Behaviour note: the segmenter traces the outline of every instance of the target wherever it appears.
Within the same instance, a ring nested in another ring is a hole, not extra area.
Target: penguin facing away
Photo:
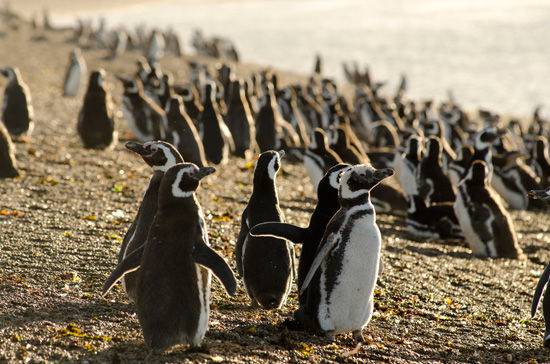
[[[170,167],[165,173],[159,189],[158,200],[158,209],[143,247],[126,257],[112,275],[121,275],[137,269],[137,312],[146,344],[149,348],[163,351],[175,345],[188,345],[195,347],[200,345],[208,326],[211,271],[218,277],[229,295],[235,294],[237,285],[233,272],[222,257],[209,247],[208,234],[201,207],[195,195],[195,191],[201,179],[215,171],[212,167],[200,168],[190,163],[181,163]],[[112,285],[105,284],[102,295],[105,296],[116,280],[112,279]]]
[[[474,254],[481,257],[504,258],[518,259],[523,260],[525,256],[518,244],[515,229],[511,217],[501,204],[496,193],[488,184],[488,178],[489,174],[487,166],[484,161],[476,160],[469,169],[466,176],[458,186],[457,196],[454,205],[455,214],[463,231],[465,238]]]
[[[327,225],[336,212],[340,207],[338,199],[339,182],[342,173],[352,166],[348,164],[337,164],[330,169],[319,183],[317,191],[317,196],[318,202],[311,216],[308,228],[301,228],[287,223],[269,222],[259,224],[253,227],[250,231],[251,236],[270,235],[290,240],[296,244],[302,244],[301,252],[298,266],[297,285],[299,291],[305,278],[317,253],[317,251]],[[307,290],[299,295],[299,300],[300,306],[305,306],[307,294]]]
[[[310,328],[322,330],[328,338],[334,339],[335,334],[351,331],[354,339],[358,344],[364,341],[361,330],[371,319],[374,305],[373,294],[380,266],[381,235],[376,222],[376,214],[370,200],[370,191],[384,179],[394,174],[392,169],[375,170],[368,165],[356,165],[346,171],[340,180],[339,198],[341,207],[331,220],[326,229],[317,255],[309,271],[301,288],[302,293],[307,288],[307,300],[305,308],[294,317]]]
[[[166,141],[173,144],[181,154],[185,161],[196,164],[197,166],[202,167],[207,165],[203,144],[195,127],[191,119],[185,111],[183,105],[181,98],[178,94],[169,98],[166,104],[165,110],[166,114],[166,124],[164,127],[166,135]]]
[[[118,141],[118,133],[115,129],[113,110],[113,103],[111,95],[108,89],[104,86],[105,75],[105,71],[102,69],[91,73],[89,83],[79,115],[78,120],[77,130],[85,148],[104,149],[114,147]]]
[[[78,95],[83,86],[84,81],[87,74],[87,68],[86,63],[82,55],[80,48],[75,48],[71,53],[70,58],[69,65],[66,72],[64,84],[63,89],[63,96],[71,97]]]
[[[170,167],[178,163],[183,163],[183,159],[173,145],[165,142],[158,141],[143,144],[131,142],[127,142],[125,146],[129,150],[140,155],[143,159],[153,170],[153,174],[147,186],[135,218],[124,237],[118,258],[118,265],[129,255],[139,248],[145,243],[150,226],[157,211],[158,203],[158,190],[165,172]],[[137,295],[136,288],[137,273],[130,272],[122,278],[122,285],[131,302],[135,302]]]
[[[7,67],[0,69],[0,73],[7,78],[7,84],[4,90],[4,96],[1,114],[2,121],[10,135],[14,137],[26,136],[30,136],[34,128],[34,112],[30,90],[23,80],[20,72],[17,67]]]
[[[280,160],[284,155],[284,151],[267,151],[259,155],[254,172],[253,183],[253,190],[247,206],[242,213],[241,228],[235,247],[235,255],[238,272],[243,279],[244,287],[252,302],[252,306],[260,306],[267,309],[280,308],[285,302],[289,294],[293,278],[294,264],[294,250],[291,242],[286,240],[272,237],[254,237],[249,235],[250,228],[264,222],[284,222],[284,216],[278,205],[278,196],[275,184],[276,175],[280,168]]]
[[[246,98],[242,80],[236,80],[231,82],[229,89],[229,96],[227,113],[225,116],[225,121],[234,139],[235,145],[235,155],[239,157],[249,159],[255,143],[254,138],[255,133],[254,124],[254,120]]]

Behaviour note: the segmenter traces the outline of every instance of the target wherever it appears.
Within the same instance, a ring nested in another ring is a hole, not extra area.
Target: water
[[[206,36],[219,35],[232,39],[240,52],[242,60],[307,74],[313,70],[315,54],[320,54],[324,62],[324,75],[343,81],[342,62],[357,61],[360,65],[369,67],[375,80],[388,82],[383,90],[393,93],[403,72],[408,78],[408,95],[415,99],[446,100],[448,90],[452,90],[459,103],[470,110],[478,107],[515,115],[530,115],[537,104],[550,105],[550,2],[543,0],[391,0],[384,1],[366,0],[284,1],[237,2],[194,4],[182,4],[174,0],[161,3],[103,13],[109,26],[124,25],[131,28],[138,24],[164,29],[171,27],[181,36],[187,46],[183,52],[194,52],[188,42],[194,29],[202,29]],[[56,19],[65,22],[74,21],[72,17]]]

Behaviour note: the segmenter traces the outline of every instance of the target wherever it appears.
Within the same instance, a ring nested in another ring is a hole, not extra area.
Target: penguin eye
[[[193,169],[192,171],[188,172],[188,174],[190,177],[194,176],[195,172]]]
[[[156,145],[152,144],[148,147],[150,147],[150,149],[153,153],[157,151],[158,149],[158,147]]]

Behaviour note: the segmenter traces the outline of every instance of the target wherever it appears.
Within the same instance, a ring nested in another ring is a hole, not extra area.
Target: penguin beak
[[[527,196],[532,199],[550,200],[550,191],[544,190],[532,190],[528,192]]]
[[[201,167],[203,168],[199,168],[199,171],[193,175],[193,178],[198,181],[199,181],[203,178],[215,172],[216,171],[214,167]]]
[[[0,69],[0,72],[3,76],[8,77],[8,74],[7,69],[3,68],[4,69]]]
[[[382,180],[391,176],[395,174],[395,172],[393,169],[389,168],[384,168],[386,169],[376,170],[374,174],[373,179],[377,179],[378,181],[382,181]]]
[[[285,154],[285,151],[283,150],[281,150],[277,152],[278,156],[279,159],[283,158]]]
[[[129,150],[133,152],[137,153],[141,155],[145,155],[149,154],[147,150],[144,148],[143,144],[132,142],[127,142],[126,144],[125,142],[125,147]]]

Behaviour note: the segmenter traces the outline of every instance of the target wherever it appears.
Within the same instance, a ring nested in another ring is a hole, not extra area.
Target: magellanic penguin
[[[143,142],[162,139],[165,136],[162,128],[165,123],[165,114],[164,110],[144,93],[143,85],[140,79],[134,76],[117,76],[124,86],[124,93],[122,96],[121,108],[126,119],[134,136],[138,141]]]
[[[190,116],[194,123],[197,124],[198,116],[203,111],[203,107],[200,103],[198,90],[196,88],[192,83],[187,83],[185,84],[178,84],[173,86],[175,93],[181,97],[184,103],[186,113]]]
[[[0,73],[6,77],[8,82],[4,90],[4,96],[1,115],[3,122],[7,130],[12,137],[30,136],[34,128],[34,110],[32,104],[30,89],[23,80],[20,72],[17,67],[7,67],[0,69]]]
[[[78,95],[83,87],[87,73],[87,68],[86,63],[82,55],[80,48],[75,48],[71,53],[70,58],[69,65],[66,72],[64,85],[63,90],[63,96],[72,97]]]
[[[422,151],[423,147],[421,138],[412,134],[405,142],[405,149],[400,158],[395,158],[395,164],[399,163],[400,166],[395,165],[396,169],[399,169],[399,184],[406,195],[414,195],[418,193],[418,180],[417,176],[418,168],[422,159]]]
[[[532,300],[531,313],[533,318],[535,316],[544,289],[550,279],[550,264],[548,264],[540,277],[534,294]],[[550,293],[546,292],[543,301],[543,312],[546,328],[543,340],[543,345],[546,347],[550,347]],[[543,201],[547,204],[550,204],[550,186],[544,190],[533,190],[528,193],[529,197],[533,199],[539,199]]]
[[[301,228],[287,223],[271,222],[262,223],[255,226],[250,230],[250,234],[254,236],[263,235],[271,235],[290,240],[294,243],[302,245],[298,267],[297,282],[297,286],[299,291],[306,276],[317,253],[317,251],[327,225],[340,206],[338,198],[339,183],[342,173],[352,166],[348,164],[337,164],[330,169],[319,183],[317,191],[318,202],[311,216],[308,228]],[[306,304],[307,290],[299,295],[299,302],[301,307]]]
[[[244,287],[252,302],[252,306],[260,306],[267,309],[280,308],[285,302],[290,291],[294,273],[294,250],[291,242],[286,240],[272,237],[253,237],[249,235],[250,228],[258,224],[266,222],[284,222],[284,215],[280,209],[275,182],[276,175],[280,168],[281,158],[285,152],[266,151],[259,156],[254,172],[253,183],[253,190],[249,202],[242,215],[241,228],[235,248],[235,256],[238,272],[243,279]]]
[[[229,96],[227,113],[225,116],[225,121],[234,139],[235,147],[235,156],[248,159],[251,158],[255,143],[254,136],[255,135],[254,120],[246,98],[242,80],[236,80],[231,82],[229,89]]]
[[[15,148],[13,144],[10,136],[8,132],[3,123],[0,123],[0,178],[12,178],[19,177],[20,173],[17,166],[15,155]]]
[[[304,165],[314,189],[317,190],[317,187],[320,181],[328,170],[333,166],[340,163],[343,163],[342,159],[328,146],[328,142],[326,134],[322,128],[315,128],[312,134],[310,144],[306,150],[303,158],[304,160]]]
[[[181,163],[170,167],[165,173],[159,188],[158,197],[158,210],[153,220],[145,244],[122,261],[105,284],[102,295],[106,295],[117,280],[126,273],[137,270],[137,312],[147,347],[163,351],[175,345],[199,346],[207,330],[209,318],[211,271],[218,277],[229,295],[235,294],[237,285],[233,272],[222,257],[209,247],[208,234],[201,207],[195,195],[200,180],[216,170],[211,167],[200,168],[190,163]]]
[[[506,134],[506,130],[502,130],[492,127],[487,127],[475,134],[474,139],[474,152],[468,163],[466,165],[464,169],[464,173],[461,177],[461,180],[468,172],[468,170],[474,161],[479,160],[483,160],[488,168],[488,181],[491,185],[493,173],[492,152],[492,146],[502,135]]]
[[[356,165],[346,171],[340,179],[339,199],[341,207],[331,220],[326,229],[317,255],[300,290],[302,294],[307,288],[307,300],[305,308],[294,317],[310,328],[322,330],[328,338],[334,339],[335,334],[351,331],[357,344],[364,341],[362,330],[372,317],[374,303],[373,294],[380,267],[381,235],[376,222],[376,214],[370,200],[370,190],[395,172],[391,169],[375,170],[367,165]]]
[[[448,169],[447,174],[452,184],[456,188],[465,174],[465,169],[470,165],[470,161],[474,154],[474,150],[471,146],[467,145],[462,145],[458,152],[457,157],[454,161],[450,163]]]
[[[180,96],[176,95],[168,99],[165,109],[166,115],[166,124],[164,128],[166,135],[165,140],[176,147],[186,162],[190,162],[202,167],[207,165],[203,145],[195,126],[190,118],[184,110],[183,104]]]
[[[118,265],[128,256],[143,245],[146,241],[148,232],[154,217],[157,211],[158,201],[158,193],[160,184],[165,172],[172,166],[178,163],[183,163],[183,159],[173,145],[160,141],[142,144],[131,142],[126,142],[126,148],[140,155],[143,159],[153,170],[153,174],[149,181],[135,218],[127,232],[123,240],[118,258]],[[131,301],[136,302],[137,292],[136,282],[137,278],[137,273],[130,272],[122,278],[122,285],[126,293]]]
[[[524,259],[526,258],[518,244],[515,229],[511,217],[502,205],[496,193],[488,184],[488,168],[484,161],[476,160],[469,169],[466,176],[459,184],[454,208],[456,216],[462,228],[465,238],[474,254],[481,257]]]
[[[77,130],[85,148],[102,149],[113,148],[118,141],[118,133],[115,128],[112,97],[108,89],[104,84],[105,78],[105,71],[101,69],[91,73],[88,86],[78,118]]]
[[[441,160],[442,148],[439,138],[435,136],[430,136],[426,146],[426,152],[418,168],[418,183],[420,188],[424,184],[428,185],[430,189],[426,196],[428,204],[443,202],[454,202],[456,193],[454,188],[446,174],[444,173]]]
[[[207,160],[215,164],[226,163],[230,154],[234,152],[235,148],[233,137],[230,131],[224,121],[216,99],[216,84],[213,82],[208,82],[205,87],[202,102],[203,109],[198,118],[199,135],[201,136]]]
[[[535,139],[535,145],[532,151],[532,156],[530,164],[531,167],[537,176],[540,176],[542,185],[545,186],[550,184],[550,161],[548,140],[547,137],[541,136],[537,136]]]

